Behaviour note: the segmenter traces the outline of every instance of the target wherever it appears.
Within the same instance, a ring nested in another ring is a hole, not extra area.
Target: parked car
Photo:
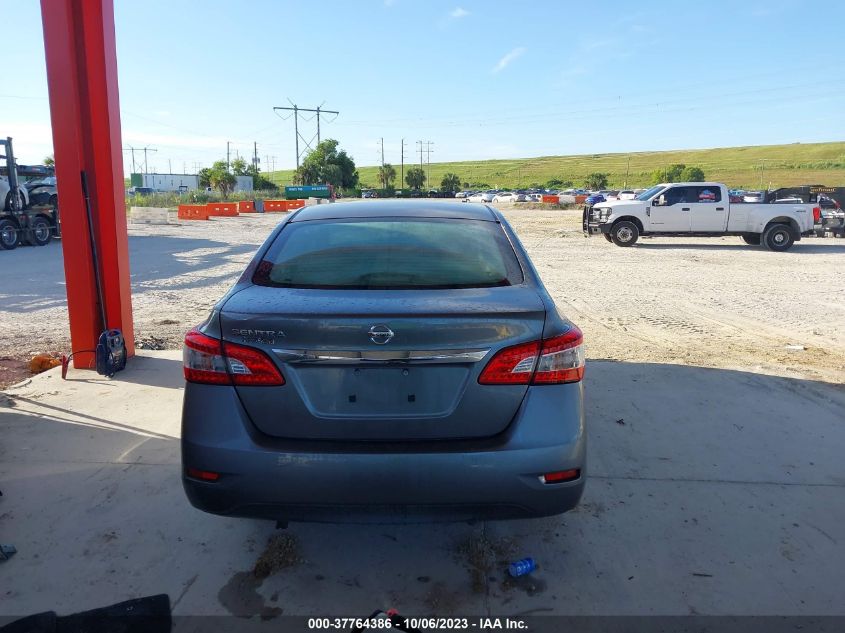
[[[471,202],[492,203],[494,198],[496,194],[488,192],[478,192],[473,194],[464,200]]]
[[[9,178],[0,174],[0,201],[2,201],[2,210],[8,211],[11,210],[12,204],[12,194],[8,179]],[[30,205],[29,195],[27,189],[19,183],[18,186],[18,194],[19,208],[22,210],[28,208]]]
[[[288,521],[421,520],[467,520],[548,516],[571,510],[580,500],[586,475],[586,436],[582,382],[586,362],[581,331],[559,312],[504,216],[493,208],[428,201],[363,202],[346,208],[341,219],[330,205],[308,206],[286,217],[261,246],[235,286],[216,304],[206,322],[186,334],[184,352],[185,385],[181,436],[182,474],[186,494],[194,507],[216,514]]]
[[[634,190],[622,190],[618,192],[617,197],[618,200],[630,200],[634,199],[637,195]]]
[[[455,198],[459,198],[462,199],[468,197],[473,192],[467,191],[460,191],[455,194]]]
[[[55,208],[58,204],[56,181],[56,176],[50,176],[44,178],[27,182],[24,185],[28,192],[29,199],[32,206],[38,206],[47,205]]]
[[[841,207],[840,203],[834,199],[828,196],[822,195],[818,195],[818,204],[822,210],[827,210],[840,209]]]
[[[749,203],[759,203],[763,202],[763,192],[745,192],[743,196],[743,201]]]
[[[492,202],[496,203],[500,203],[513,202],[517,194],[509,191],[499,192],[493,196]]]
[[[605,196],[599,193],[594,193],[587,197],[584,204],[588,206],[597,204],[606,201]]]

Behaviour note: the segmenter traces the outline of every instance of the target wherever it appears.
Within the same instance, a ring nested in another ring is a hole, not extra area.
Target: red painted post
[[[82,350],[92,350],[103,327],[101,321],[85,207],[80,174],[86,172],[106,313],[106,328],[118,328],[123,332],[129,355],[134,355],[134,342],[124,190],[113,0],[41,0],[54,151],[62,225],[62,241],[72,348],[75,368],[94,367],[94,355]]]

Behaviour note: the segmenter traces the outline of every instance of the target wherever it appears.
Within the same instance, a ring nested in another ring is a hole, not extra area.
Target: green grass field
[[[485,183],[492,187],[516,188],[546,183],[549,179],[571,180],[575,186],[582,186],[587,175],[594,172],[608,173],[610,187],[619,188],[626,184],[626,170],[628,187],[644,187],[651,184],[651,171],[677,163],[702,167],[707,179],[726,183],[729,187],[746,188],[773,188],[804,184],[845,185],[845,142],[778,145],[690,150],[542,157],[518,159],[431,163],[431,184],[438,186],[443,175],[448,172],[456,173],[464,183]],[[362,186],[378,187],[377,166],[358,167]],[[289,184],[293,171],[274,171],[270,178],[279,185]],[[399,164],[395,166],[398,180]]]

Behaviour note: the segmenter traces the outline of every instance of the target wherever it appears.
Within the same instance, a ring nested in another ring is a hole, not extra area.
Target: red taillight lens
[[[821,218],[821,211],[820,207],[814,207],[813,209],[813,213],[814,223],[819,223]]]
[[[205,335],[195,329],[186,334],[183,355],[184,374],[187,381],[204,384],[217,384],[241,386],[279,386],[285,384],[284,378],[272,361],[263,351],[232,343],[222,341]]]
[[[529,384],[534,368],[540,347],[540,343],[536,341],[506,348],[497,353],[489,362],[479,377],[478,383],[490,385],[497,384]]]
[[[503,349],[492,358],[479,376],[478,383],[487,385],[508,384],[555,384],[577,382],[583,378],[585,359],[582,332],[574,325],[569,331],[562,335],[550,339],[517,345]]]

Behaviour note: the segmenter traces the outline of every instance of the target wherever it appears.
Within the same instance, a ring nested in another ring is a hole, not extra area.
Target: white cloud
[[[384,6],[386,7],[390,7],[394,4],[395,0],[384,0]]]
[[[465,17],[471,14],[466,10],[461,7],[457,7],[450,13],[450,17],[457,19]]]
[[[492,70],[493,73],[498,73],[506,67],[512,62],[524,54],[527,50],[523,47],[518,47],[513,49],[502,57]]]

